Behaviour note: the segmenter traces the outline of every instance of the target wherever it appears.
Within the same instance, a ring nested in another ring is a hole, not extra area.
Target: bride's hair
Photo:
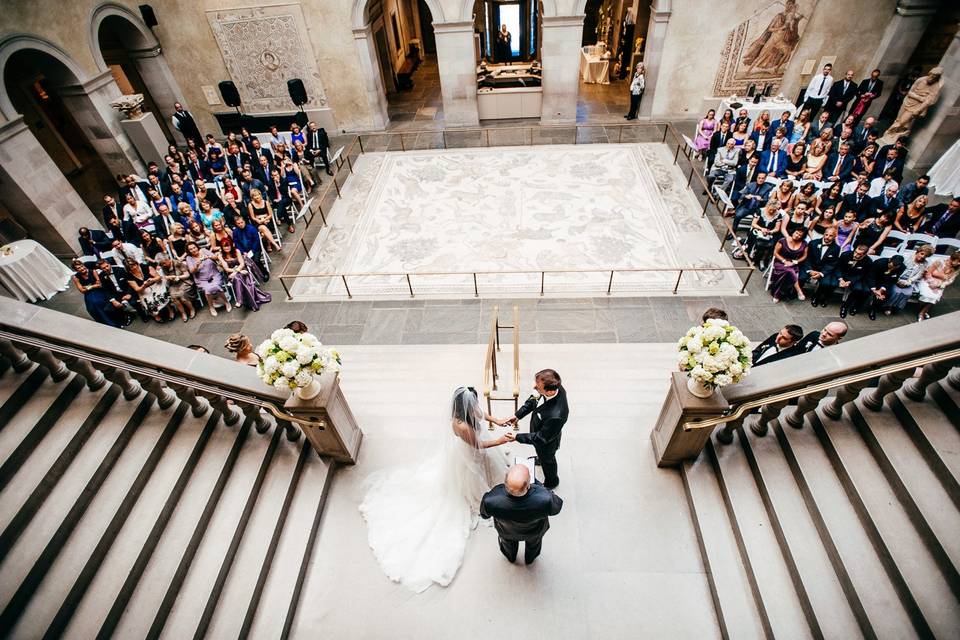
[[[469,425],[472,429],[478,430],[484,415],[479,403],[477,391],[472,387],[459,387],[454,391],[452,414],[453,418]]]

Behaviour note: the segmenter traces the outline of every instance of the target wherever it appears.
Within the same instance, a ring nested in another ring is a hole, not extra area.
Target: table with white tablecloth
[[[751,120],[751,129],[753,128],[759,115],[765,110],[770,112],[771,121],[776,121],[784,111],[789,111],[792,117],[797,110],[797,106],[788,100],[778,101],[774,99],[767,99],[755,104],[752,102],[752,98],[738,97],[737,102],[742,103],[742,107],[734,108],[730,105],[734,101],[729,98],[723,99],[718,107],[716,112],[717,120],[721,118],[723,113],[728,109],[733,110],[734,118],[738,117],[740,109],[746,109]]]
[[[935,194],[945,196],[960,195],[960,139],[958,139],[946,153],[942,155],[928,172],[930,179],[930,186]]]
[[[610,59],[601,57],[597,52],[598,50],[592,46],[581,48],[580,74],[583,81],[587,83],[609,84],[609,69]]]
[[[31,302],[48,299],[67,288],[73,272],[62,264],[55,256],[34,240],[25,239],[0,247],[0,284],[19,300]]]

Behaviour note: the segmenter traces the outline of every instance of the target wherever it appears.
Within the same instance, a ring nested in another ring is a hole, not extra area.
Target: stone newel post
[[[656,460],[659,467],[677,466],[685,460],[693,460],[701,453],[714,428],[707,428],[684,431],[682,425],[689,420],[718,417],[729,407],[719,391],[707,398],[698,398],[687,390],[685,373],[673,372],[670,386],[655,427],[651,433]]]
[[[363,435],[339,385],[339,376],[335,373],[326,373],[318,378],[323,388],[318,395],[310,399],[304,399],[295,394],[285,403],[285,411],[297,417],[322,422],[322,428],[301,426],[310,443],[320,455],[329,457],[341,463],[355,464]]]

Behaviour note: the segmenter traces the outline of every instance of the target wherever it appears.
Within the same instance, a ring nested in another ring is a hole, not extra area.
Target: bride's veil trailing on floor
[[[466,541],[477,522],[480,498],[490,485],[484,451],[481,447],[483,415],[476,392],[470,388],[462,387],[455,390],[451,411],[430,433],[423,457],[404,466],[394,467],[372,474],[366,483],[367,489],[359,508],[368,525],[368,542],[381,567],[388,577],[419,593],[435,582],[446,587],[455,576],[463,557]],[[454,433],[452,420],[459,420],[470,427],[465,440]]]

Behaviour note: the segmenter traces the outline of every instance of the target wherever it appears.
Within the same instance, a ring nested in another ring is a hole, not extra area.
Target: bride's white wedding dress
[[[503,480],[509,454],[501,447],[482,448],[461,439],[451,425],[435,450],[416,465],[389,469],[372,474],[366,483],[368,488],[359,508],[367,523],[369,544],[382,569],[389,578],[419,593],[436,583],[446,587],[452,581],[462,561],[468,537],[477,524],[480,499],[486,491]],[[473,431],[477,443],[487,435],[476,426]]]

